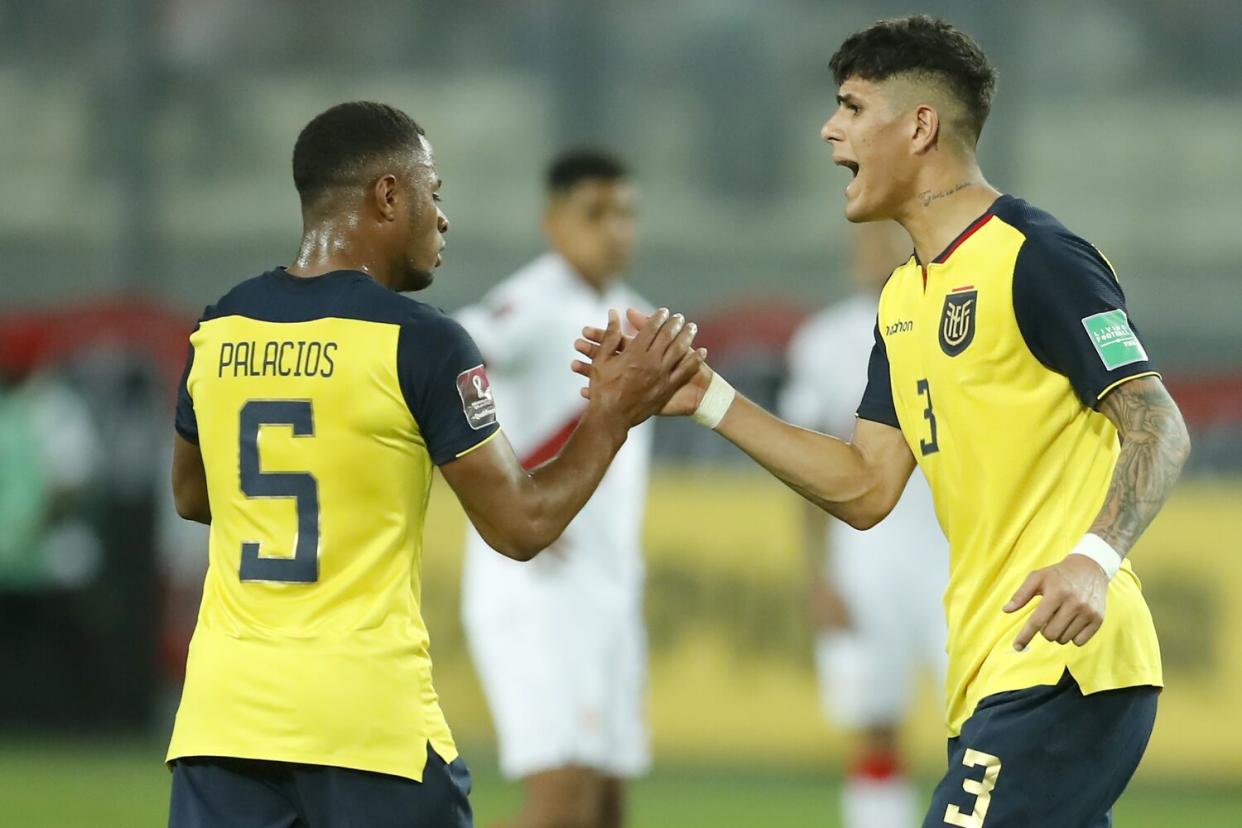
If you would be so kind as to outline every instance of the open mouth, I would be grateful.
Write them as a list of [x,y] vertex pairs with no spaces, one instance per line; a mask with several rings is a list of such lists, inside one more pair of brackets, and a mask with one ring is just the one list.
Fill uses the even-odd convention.
[[841,159],[834,159],[834,164],[838,166],[844,167],[851,172],[851,179],[847,184],[844,191],[844,195],[848,199],[852,198],[854,194],[853,191],[858,175],[861,166],[856,161],[843,158]]

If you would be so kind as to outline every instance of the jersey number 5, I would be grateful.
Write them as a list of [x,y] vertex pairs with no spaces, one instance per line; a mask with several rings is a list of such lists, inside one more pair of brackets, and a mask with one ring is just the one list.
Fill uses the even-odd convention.
[[924,440],[920,438],[920,447],[922,455],[926,456],[938,452],[937,431],[937,425],[928,381],[920,378],[917,382],[917,388],[919,395],[926,396],[927,405],[923,412],[924,418],[928,421],[930,429],[930,440]]
[[247,497],[256,499],[293,498],[296,506],[297,520],[294,557],[290,558],[261,557],[259,542],[243,542],[241,552],[240,579],[244,581],[265,581],[312,583],[318,580],[319,514],[318,482],[311,474],[304,472],[264,472],[260,470],[259,433],[263,425],[291,425],[294,437],[314,437],[313,405],[307,400],[250,400],[242,407],[240,415],[240,448],[239,465],[241,490]]

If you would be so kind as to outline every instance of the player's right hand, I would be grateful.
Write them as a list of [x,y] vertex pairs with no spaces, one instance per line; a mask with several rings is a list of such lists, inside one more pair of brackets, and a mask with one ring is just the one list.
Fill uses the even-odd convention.
[[575,361],[573,368],[591,379],[586,394],[593,406],[616,412],[628,426],[637,425],[665,408],[674,394],[699,372],[704,357],[692,346],[698,327],[693,323],[687,324],[681,314],[671,314],[663,308],[654,313],[632,338],[624,337],[617,311],[610,311],[607,327],[601,331],[589,364]]
[[[707,351],[704,347],[691,351],[698,356],[698,368],[674,392],[665,404],[657,413],[667,416],[686,416],[694,413],[711,381],[714,372],[706,363]],[[653,331],[672,323],[681,315],[667,316],[667,311],[662,309],[648,316],[630,307],[627,311],[627,321],[638,333],[633,336],[620,335],[614,349],[606,352],[624,352],[647,331]],[[589,378],[592,365],[606,349],[604,342],[607,330],[589,326],[583,329],[583,337],[574,342],[576,350],[588,358],[592,363],[575,360],[571,367],[574,371]],[[587,386],[580,391],[584,397],[591,399],[591,387]],[[686,328],[694,328],[694,323],[690,323]],[[689,338],[692,345],[693,332]]]

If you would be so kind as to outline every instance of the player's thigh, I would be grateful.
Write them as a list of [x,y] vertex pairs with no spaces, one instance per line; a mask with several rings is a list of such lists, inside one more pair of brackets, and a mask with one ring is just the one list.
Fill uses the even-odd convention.
[[458,828],[472,828],[473,820],[469,798],[471,779],[464,761],[459,757],[448,764],[429,748],[422,781],[417,781],[403,777],[345,768],[302,765],[294,772],[301,805],[307,817],[308,828]]
[[211,757],[194,757],[176,760],[173,765],[168,828],[305,828],[305,823],[301,821],[288,775],[282,763]]
[[1083,696],[1068,674],[1058,685],[997,694],[982,701],[958,737],[950,742],[949,768],[934,793],[923,828],[1021,828],[1054,824],[1060,828],[1107,828],[1112,806],[1126,787],[1143,754],[1154,723],[1158,690],[1146,686]]
[[497,733],[502,774],[509,778],[525,777],[535,772],[573,763],[575,746],[581,739],[585,725],[593,725],[593,720],[581,721],[584,686],[594,674],[594,667],[579,660],[581,631],[562,621],[564,613],[559,607],[545,606],[516,619],[497,614],[467,619],[466,628],[472,655]]
[[929,555],[931,562],[923,561],[904,574],[904,612],[909,622],[906,631],[912,656],[920,666],[934,677],[937,690],[942,694],[947,672],[947,624],[943,599],[948,564],[934,555]]
[[822,707],[827,718],[840,726],[851,729],[862,729],[894,723],[903,720],[912,694],[913,666],[908,647],[899,637],[874,634],[876,630],[860,629],[824,632],[818,636],[815,646],[815,661]]
[[904,596],[909,590],[902,582],[906,550],[876,547],[870,554],[837,555],[831,570],[834,586],[841,592],[849,614],[850,625],[845,630],[824,632],[816,642],[816,661],[823,705],[829,718],[846,727],[861,728],[902,720],[911,701],[916,664],[921,658],[918,649],[919,628],[928,621]]
[[613,630],[600,638],[598,643],[599,671],[604,678],[599,705],[606,722],[605,739],[593,764],[611,778],[630,778],[644,774],[650,767],[650,729],[648,719],[648,656],[646,631],[639,611],[620,616]]

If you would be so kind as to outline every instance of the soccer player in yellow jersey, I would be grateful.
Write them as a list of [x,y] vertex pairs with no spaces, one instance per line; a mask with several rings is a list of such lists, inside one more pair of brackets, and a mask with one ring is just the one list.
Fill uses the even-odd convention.
[[[293,152],[293,172],[302,207],[304,234],[294,263],[243,282],[206,310],[194,332],[178,404],[172,484],[179,514],[211,525],[208,574],[168,757],[173,773],[169,826],[204,828],[459,828],[470,825],[469,781],[432,688],[427,632],[420,613],[421,530],[435,464],[482,536],[503,555],[526,561],[555,540],[596,488],[631,427],[654,414],[698,368],[702,356],[691,348],[695,327],[664,311],[643,331],[639,348],[596,366],[591,402],[560,456],[527,473],[500,431],[480,352],[460,325],[437,310],[396,293],[430,285],[449,224],[438,203],[441,184],[430,144],[407,114],[387,106],[362,102],[338,105],[316,117],[301,131]],[[609,343],[620,341],[620,321],[612,314]]]
[[[930,484],[939,520],[950,542],[950,577],[944,601],[949,633],[948,713],[949,769],[935,791],[923,828],[1102,828],[1141,758],[1152,729],[1162,674],[1153,622],[1126,554],[1166,500],[1190,449],[1185,426],[1128,317],[1118,278],[1100,251],[1039,209],[993,188],[980,171],[974,151],[990,105],[996,75],[975,41],[942,21],[921,16],[880,22],[849,37],[831,59],[840,105],[821,129],[836,162],[854,173],[845,191],[846,217],[853,222],[896,220],[913,239],[914,254],[893,272],[880,298],[868,383],[852,438],[846,442],[784,423],[736,393],[706,366],[664,412],[696,415],[805,497],[856,528],[869,527],[886,517],[917,462]],[[577,347],[587,356],[598,355],[602,331],[587,329]]]

